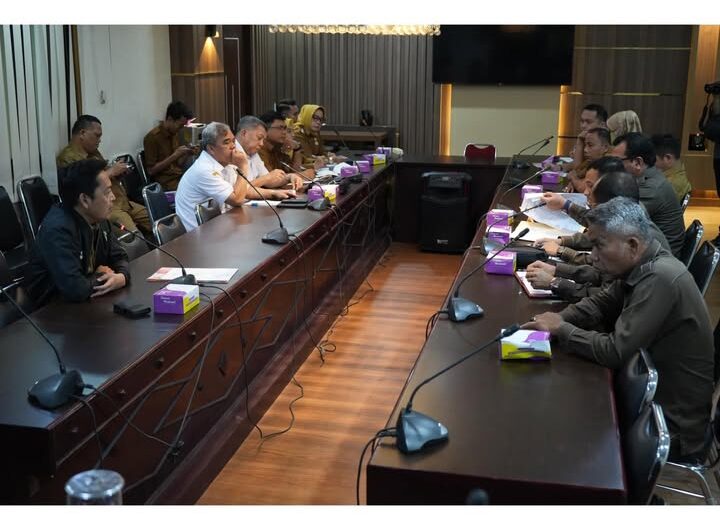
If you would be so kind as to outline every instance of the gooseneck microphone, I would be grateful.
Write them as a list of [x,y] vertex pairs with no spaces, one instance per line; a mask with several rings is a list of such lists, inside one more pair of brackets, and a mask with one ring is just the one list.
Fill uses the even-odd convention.
[[525,235],[529,232],[529,228],[525,228],[515,237],[511,239],[504,245],[491,255],[486,257],[481,263],[462,278],[449,300],[447,310],[450,320],[454,322],[461,322],[471,318],[481,317],[484,313],[483,309],[477,304],[458,295],[461,287],[467,280],[487,263],[500,253]]
[[39,327],[11,296],[3,286],[0,290],[15,308],[32,326],[45,341],[49,344],[55,355],[59,369],[59,373],[44,378],[35,382],[28,391],[28,397],[30,402],[46,410],[53,410],[69,402],[75,396],[83,393],[84,383],[79,372],[74,369],[68,372],[56,347]]
[[350,151],[350,150],[346,142],[341,134],[337,128],[333,125],[329,125],[323,122],[322,126],[329,126],[339,139],[341,142],[344,148],[348,153],[349,155]]
[[412,392],[407,404],[400,412],[396,425],[398,449],[405,454],[417,452],[430,445],[447,440],[448,436],[448,429],[440,422],[426,415],[412,409],[413,401],[418,391],[424,386],[441,375],[447,372],[500,340],[517,332],[520,328],[520,324],[513,324],[491,340],[419,383]]
[[[543,144],[534,152],[536,153],[545,146],[549,144],[550,140],[554,138],[554,134],[549,136],[531,144],[527,146],[518,152],[513,158],[521,155],[526,151],[539,144]],[[530,167],[528,163],[523,161],[514,160],[512,166],[516,169],[526,169]]]
[[[279,161],[284,167],[290,171],[290,173],[297,174],[307,182],[312,182],[312,180],[308,178],[296,169],[294,168],[290,165],[282,161]],[[306,168],[301,165],[297,165],[300,169],[300,171],[304,171],[308,168]]]
[[284,226],[280,216],[277,211],[252,183],[242,172],[241,170],[236,168],[236,173],[247,182],[257,194],[269,207],[277,217],[279,224],[279,228],[272,230],[264,235],[261,239],[262,242],[272,244],[277,244],[281,245],[289,243],[289,235],[287,230]]
[[111,224],[123,232],[132,234],[149,245],[165,254],[174,260],[180,267],[182,275],[179,277],[171,280],[171,283],[176,284],[193,285],[197,284],[195,276],[191,274],[188,274],[184,266],[178,258],[173,254],[167,251],[154,242],[144,237],[138,232],[129,230],[122,224],[115,221],[111,221]]
[[506,197],[508,193],[524,185],[534,178],[541,174],[545,169],[540,169],[521,181],[507,189],[500,197],[496,204],[498,208],[503,209],[508,209],[507,206],[502,204],[502,200]]

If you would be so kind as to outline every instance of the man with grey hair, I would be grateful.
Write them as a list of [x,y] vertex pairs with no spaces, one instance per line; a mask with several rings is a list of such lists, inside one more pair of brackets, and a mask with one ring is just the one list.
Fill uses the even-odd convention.
[[[250,187],[247,194],[248,198],[260,199],[258,193],[268,199],[280,200],[295,196],[295,191],[301,188],[304,184],[303,179],[296,174],[287,174],[281,169],[275,169],[269,172],[263,162],[259,154],[267,134],[267,125],[257,117],[248,115],[240,118],[237,128],[235,149],[242,152],[247,156],[249,163],[249,171],[244,173],[247,178],[257,190]],[[286,187],[290,185],[290,189],[277,189]]]
[[196,206],[212,198],[220,205],[241,206],[245,200],[247,189],[247,182],[238,176],[238,171],[248,172],[248,161],[245,154],[235,149],[235,140],[229,125],[217,122],[212,122],[204,128],[201,137],[201,146],[202,152],[180,181],[176,196],[176,211],[186,230],[190,231],[197,227],[195,212]]
[[[616,279],[603,290],[556,313],[547,312],[537,315],[522,327],[550,332],[571,352],[608,368],[617,369],[639,348],[647,349],[658,371],[659,379],[655,399],[663,407],[671,433],[671,457],[689,461],[704,454],[707,428],[709,424],[714,380],[714,348],[712,330],[707,308],[692,276],[685,266],[653,239],[647,214],[643,207],[629,199],[618,197],[598,206],[587,213],[594,265]],[[603,326],[612,331],[606,333],[593,330]]]

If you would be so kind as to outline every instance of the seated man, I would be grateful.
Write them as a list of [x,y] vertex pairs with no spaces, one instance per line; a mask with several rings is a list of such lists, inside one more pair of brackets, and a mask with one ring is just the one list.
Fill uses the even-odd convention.
[[[102,135],[102,126],[99,119],[90,115],[81,115],[73,125],[71,141],[56,157],[59,178],[58,182],[62,185],[62,176],[70,164],[81,160],[90,159],[105,160],[98,150]],[[140,230],[149,238],[152,234],[152,229],[147,210],[144,206],[129,200],[127,193],[121,181],[121,176],[129,169],[126,164],[118,162],[114,164],[108,169],[107,174],[111,181],[112,189],[115,198],[110,216],[110,220],[121,224],[131,231]]]
[[679,201],[682,201],[686,194],[691,192],[691,186],[688,180],[684,164],[680,158],[681,154],[681,150],[680,141],[676,138],[669,134],[663,135],[652,135],[652,141],[655,147],[656,155],[656,160],[655,167],[661,170],[671,184]]
[[293,162],[286,149],[287,145],[287,141],[289,137],[286,122],[278,112],[271,111],[260,116],[260,120],[266,125],[267,134],[258,153],[266,169],[270,172],[277,170],[290,171],[294,174],[298,174],[303,180],[312,180],[315,176],[315,169],[311,168],[305,169],[301,167],[293,166]]
[[625,166],[625,170],[637,179],[640,191],[640,200],[645,207],[651,220],[662,230],[670,244],[673,254],[677,256],[681,250],[684,242],[685,232],[683,214],[679,202],[671,185],[659,169],[654,167],[656,159],[655,149],[650,139],[640,133],[630,133],[616,138],[614,148],[611,154],[622,159]]
[[144,162],[147,169],[148,177],[161,184],[164,190],[169,191],[177,190],[180,179],[184,172],[184,168],[189,156],[197,154],[193,147],[180,144],[178,133],[193,116],[191,111],[182,101],[174,101],[168,105],[164,120],[157,126],[147,133],[143,140],[144,152]]
[[[576,302],[599,291],[602,286],[609,281],[594,265],[590,254],[577,252],[570,263],[558,263],[554,264],[537,261],[529,265],[527,271],[527,278],[534,287],[540,289],[551,289],[553,293],[567,301]],[[612,172],[604,174],[594,183],[588,201],[591,208],[609,201],[616,197],[625,197],[639,204],[639,187],[633,176],[623,172]],[[663,249],[670,251],[670,247],[665,237],[655,224],[651,222],[649,224],[653,239],[659,241]],[[570,250],[560,249],[555,255],[566,257]]]
[[210,199],[215,200],[219,205],[240,206],[244,203],[248,186],[246,181],[239,173],[248,174],[249,170],[248,160],[244,153],[235,149],[235,139],[229,126],[218,122],[210,122],[201,133],[201,154],[181,179],[176,196],[176,212],[188,232],[198,227],[195,213],[196,207]]
[[297,121],[299,113],[299,107],[296,100],[287,98],[289,99],[282,99],[277,102],[275,106],[275,111],[281,114],[283,120],[288,120],[288,126],[291,126]]
[[589,130],[597,128],[607,128],[606,121],[608,117],[608,112],[603,106],[596,104],[587,104],[582,110],[580,117],[580,132],[574,145],[569,157],[573,158],[573,162],[569,164],[563,164],[562,168],[567,171],[574,169],[580,166],[584,160],[585,136]]
[[129,283],[128,256],[117,240],[108,221],[114,198],[105,160],[89,159],[77,162],[69,166],[63,176],[60,191],[62,204],[52,206],[42,223],[36,240],[32,246],[25,282],[25,288],[36,306],[43,305],[58,295],[66,301],[78,302],[102,295],[123,287]]
[[[658,372],[659,378],[655,399],[663,408],[671,436],[671,458],[686,460],[695,457],[704,450],[706,431],[710,418],[713,387],[714,348],[712,330],[707,308],[692,276],[684,265],[653,240],[646,211],[639,205],[626,198],[616,198],[588,212],[589,233],[593,246],[593,257],[597,268],[616,279],[606,289],[556,313],[549,312],[536,315],[524,328],[548,331],[572,353],[611,369],[619,369],[628,358],[640,348],[647,348]],[[612,331],[605,333],[594,330],[605,324]]]
[[[249,173],[245,174],[247,178],[257,190],[250,186],[247,192],[247,199],[259,199],[263,197],[267,199],[281,200],[295,196],[295,191],[301,188],[304,184],[304,179],[296,173],[287,174],[283,169],[276,168],[269,172],[264,164],[259,152],[263,145],[267,135],[267,126],[263,121],[254,116],[243,116],[238,123],[236,138],[235,149],[247,155],[249,166]],[[292,189],[278,189],[289,185]]]
[[583,151],[584,161],[588,163],[599,159],[607,155],[611,149],[610,134],[607,129],[598,127],[590,129],[585,134]]

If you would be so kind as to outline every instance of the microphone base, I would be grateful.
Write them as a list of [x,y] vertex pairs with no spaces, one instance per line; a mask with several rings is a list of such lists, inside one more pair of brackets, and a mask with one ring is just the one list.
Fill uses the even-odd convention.
[[402,409],[398,418],[396,426],[397,430],[397,447],[403,453],[408,454],[420,451],[427,447],[447,441],[448,437],[448,429],[442,424],[436,420],[426,415],[412,410]]
[[261,241],[265,243],[283,245],[289,243],[289,235],[287,231],[284,227],[280,227],[267,233],[262,237]]
[[197,282],[195,276],[191,274],[188,274],[181,276],[170,281],[169,283],[175,284],[188,285],[197,285]]
[[67,404],[74,396],[82,394],[84,383],[79,372],[74,369],[63,374],[58,373],[38,381],[28,390],[28,399],[34,404],[44,409],[52,410]]
[[525,162],[517,161],[512,163],[512,167],[515,169],[527,169],[531,167],[529,163]]
[[478,318],[484,316],[484,310],[477,304],[467,299],[456,296],[452,296],[448,305],[448,315],[450,320],[454,322],[461,322],[473,318]]

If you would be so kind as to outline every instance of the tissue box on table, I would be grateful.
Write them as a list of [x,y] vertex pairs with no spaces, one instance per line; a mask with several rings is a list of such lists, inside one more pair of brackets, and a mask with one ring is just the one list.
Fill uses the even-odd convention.
[[494,241],[501,246],[505,245],[509,243],[511,238],[511,227],[507,225],[498,225],[489,227],[486,233],[486,239]]
[[519,330],[515,333],[502,339],[500,345],[501,360],[524,360],[528,359],[539,360],[547,360],[551,359],[552,355],[550,343],[550,333],[545,331],[527,330]]
[[524,199],[524,196],[529,193],[543,193],[544,189],[543,189],[542,185],[533,185],[530,184],[522,186],[521,191],[521,199]]
[[170,283],[163,288],[153,294],[153,299],[154,313],[179,314],[184,314],[199,304],[199,286],[195,285],[188,285],[174,284]]
[[371,165],[370,161],[366,160],[359,160],[355,163],[360,173],[369,173],[371,170]]
[[372,165],[380,165],[386,163],[386,155],[377,153],[372,153],[363,155],[363,159],[367,161]]
[[355,166],[346,165],[340,168],[340,176],[345,177],[353,176],[358,174],[359,173],[359,169]]
[[541,174],[541,184],[546,185],[559,184],[561,179],[561,172],[551,171],[546,171]]
[[513,275],[515,271],[516,261],[516,253],[507,251],[503,251],[498,253],[487,262],[484,267],[485,272],[490,274]]
[[511,210],[497,209],[493,209],[488,212],[486,220],[486,224],[488,227],[495,226],[510,226],[510,220],[515,211]]

